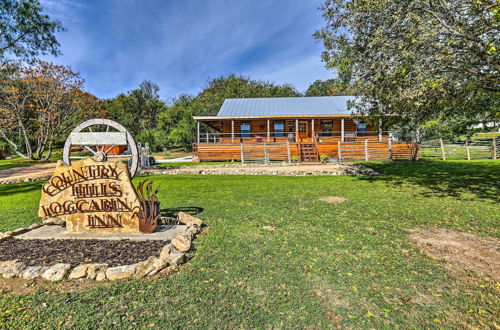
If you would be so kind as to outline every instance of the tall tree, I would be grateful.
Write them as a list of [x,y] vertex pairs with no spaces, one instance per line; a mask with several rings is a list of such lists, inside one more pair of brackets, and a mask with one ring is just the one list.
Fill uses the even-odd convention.
[[155,84],[149,81],[145,81],[140,84],[139,88],[130,91],[126,94],[121,94],[114,98],[105,102],[107,111],[110,116],[121,123],[130,130],[132,134],[137,135],[142,131],[156,128],[159,113],[164,109],[165,105],[159,96],[159,87]]
[[326,0],[322,8],[326,24],[322,29],[316,32],[315,37],[323,41],[326,50],[322,56],[328,67],[336,69],[341,77],[349,78],[355,87],[360,100],[356,105],[359,111],[370,114],[374,117],[388,114],[397,116],[411,133],[412,142],[417,146],[421,138],[421,128],[427,121],[442,117],[464,116],[474,118],[498,108],[498,93],[500,89],[500,60],[498,51],[500,36],[500,4],[495,0],[445,0],[435,1],[423,0],[407,1],[385,0]]
[[94,96],[83,91],[83,81],[78,74],[73,72],[67,67],[41,61],[37,61],[31,66],[15,64],[6,66],[2,69],[3,77],[0,81],[0,137],[10,145],[17,155],[30,160],[44,160],[50,157],[53,145],[57,138],[68,132],[77,122],[92,116],[99,112],[98,101]]
[[61,23],[57,20],[53,20],[48,16],[42,13],[42,8],[38,0],[2,0],[0,3],[0,63],[13,59],[32,62],[39,55],[45,55],[50,54],[55,55],[59,55],[59,44],[56,38],[55,33],[63,30]]
[[355,95],[355,92],[353,88],[344,82],[339,79],[329,79],[327,80],[317,80],[310,84],[305,94],[307,96],[330,96]]

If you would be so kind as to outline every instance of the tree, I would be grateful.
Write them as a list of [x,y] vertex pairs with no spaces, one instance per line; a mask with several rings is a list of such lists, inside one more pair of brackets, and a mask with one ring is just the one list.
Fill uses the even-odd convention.
[[160,100],[159,93],[159,87],[155,84],[149,81],[145,81],[140,84],[139,88],[130,91],[126,94],[121,94],[114,98],[105,102],[105,107],[108,113],[111,118],[118,121],[130,130],[131,134],[138,135],[143,131],[156,128],[159,113],[165,108],[164,102]]
[[498,93],[500,89],[500,62],[498,53],[500,6],[496,0],[449,0],[435,1],[423,0],[407,1],[385,0],[326,0],[322,8],[326,24],[323,28],[315,33],[315,37],[323,41],[326,51],[322,54],[328,68],[336,69],[340,77],[348,78],[356,90],[359,100],[354,106],[357,110],[374,118],[386,115],[396,115],[400,123],[413,131],[411,142],[418,146],[421,140],[421,129],[426,122],[442,118],[451,118],[464,116],[468,118],[480,117],[498,107]]
[[306,92],[306,96],[342,96],[355,95],[354,89],[344,82],[337,79],[329,79],[324,81],[320,80],[314,81],[308,88]]
[[3,63],[10,58],[31,62],[39,55],[44,55],[51,54],[55,56],[59,54],[59,44],[54,33],[63,31],[61,23],[57,20],[51,20],[48,15],[43,14],[39,0],[2,0],[0,3],[0,63]]
[[231,74],[226,77],[221,77],[211,80],[203,90],[195,97],[187,95],[182,95],[171,101],[171,105],[160,115],[159,129],[166,133],[166,140],[169,145],[181,146],[189,149],[195,138],[196,130],[196,124],[192,117],[195,115],[216,115],[226,98],[278,97],[287,97],[302,96],[295,88],[290,85],[277,85],[273,83],[256,80]]
[[100,111],[97,98],[90,94],[82,91],[83,81],[78,74],[73,72],[67,67],[37,60],[32,66],[17,64],[6,66],[2,69],[2,79],[0,79],[0,137],[10,145],[16,154],[26,159],[35,160],[45,160],[50,157],[53,145],[57,138],[68,132],[77,122],[95,115]]

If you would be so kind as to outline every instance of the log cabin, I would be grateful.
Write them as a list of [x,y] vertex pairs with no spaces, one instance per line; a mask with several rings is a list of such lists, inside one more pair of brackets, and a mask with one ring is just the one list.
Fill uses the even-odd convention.
[[410,147],[405,143],[396,139],[382,119],[375,125],[369,123],[361,116],[353,115],[347,104],[356,100],[354,96],[324,96],[322,97],[290,97],[226,99],[216,116],[194,116],[197,126],[196,142],[192,144],[195,155],[202,161],[284,161],[317,162],[326,158],[339,160],[346,159],[378,159],[411,158]]

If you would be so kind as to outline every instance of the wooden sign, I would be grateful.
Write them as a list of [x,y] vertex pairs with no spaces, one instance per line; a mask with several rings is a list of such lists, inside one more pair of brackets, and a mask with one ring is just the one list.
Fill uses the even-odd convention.
[[127,166],[119,161],[98,162],[91,158],[86,158],[82,160],[72,162],[70,167],[66,165],[60,160],[50,180],[42,186],[42,194],[40,202],[39,217],[59,217],[66,221],[67,230],[71,232],[140,232],[138,214],[141,207],[137,194],[132,184]]

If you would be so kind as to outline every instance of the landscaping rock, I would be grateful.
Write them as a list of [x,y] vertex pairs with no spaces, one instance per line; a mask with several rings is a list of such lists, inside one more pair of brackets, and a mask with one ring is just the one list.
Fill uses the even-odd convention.
[[49,267],[39,266],[29,266],[23,270],[19,276],[20,277],[26,279],[34,279],[39,277],[48,270]]
[[88,264],[87,273],[87,279],[95,280],[97,276],[98,275],[103,272],[107,272],[106,271],[108,265],[107,264],[99,263],[94,263],[92,264]]
[[84,264],[76,267],[72,270],[68,277],[70,279],[77,279],[87,277],[87,275],[90,264]]
[[191,226],[186,229],[186,233],[193,235],[199,234],[198,233],[202,230],[197,225],[193,225]]
[[171,240],[171,244],[178,250],[181,252],[186,252],[190,249],[191,245],[191,240],[186,237],[180,236],[176,236]]
[[132,265],[127,265],[108,268],[106,271],[106,275],[107,279],[112,280],[117,280],[126,278],[130,277],[134,275],[138,267],[138,264],[134,264]]
[[27,228],[30,230],[38,228],[43,226],[44,225],[37,223],[35,223],[31,225]]
[[59,281],[63,279],[67,274],[71,268],[71,264],[59,263],[55,265],[50,267],[42,274],[42,278],[49,281]]
[[20,275],[21,273],[26,267],[25,263],[21,262],[17,262],[15,263],[7,264],[2,267],[2,273],[4,278],[12,278]]
[[191,225],[194,224],[201,227],[202,223],[202,220],[195,217],[191,215],[184,212],[179,212],[178,215],[179,221],[187,225]]
[[6,267],[16,263],[17,262],[19,261],[16,258],[15,260],[1,261],[0,264],[0,274],[4,272],[3,271]]
[[102,271],[103,272],[98,273],[95,279],[95,280],[99,282],[104,280],[107,279],[106,272]]
[[59,218],[55,217],[44,218],[43,223],[46,225],[64,225],[65,223],[65,221]]
[[134,275],[137,278],[141,278],[146,276],[150,274],[151,273],[156,273],[159,260],[156,256],[151,256],[146,260],[137,264],[137,269]]
[[20,228],[13,230],[11,236],[14,236],[22,234],[29,231],[31,229],[25,228]]
[[3,234],[8,237],[9,237],[13,235],[13,231],[8,231]]
[[159,260],[159,264],[165,266],[169,264],[173,266],[179,265],[185,262],[185,253],[183,253],[177,250],[172,244],[167,244],[163,249],[160,255]]

